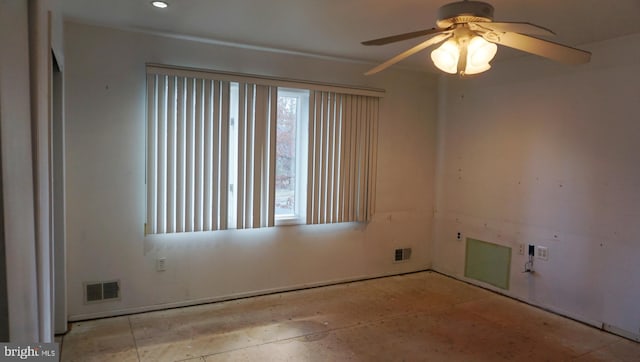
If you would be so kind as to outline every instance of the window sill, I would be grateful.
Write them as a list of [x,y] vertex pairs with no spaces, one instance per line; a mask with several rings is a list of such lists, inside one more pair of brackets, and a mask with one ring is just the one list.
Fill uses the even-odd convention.
[[292,216],[294,217],[284,217],[276,218],[275,221],[275,226],[285,226],[300,225],[305,224],[305,220],[303,218]]

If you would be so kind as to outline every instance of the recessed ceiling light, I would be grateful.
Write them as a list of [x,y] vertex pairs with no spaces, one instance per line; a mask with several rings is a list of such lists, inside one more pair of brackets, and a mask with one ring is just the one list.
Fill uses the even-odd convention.
[[164,1],[152,1],[151,4],[155,7],[163,9],[168,7],[170,5],[166,2]]

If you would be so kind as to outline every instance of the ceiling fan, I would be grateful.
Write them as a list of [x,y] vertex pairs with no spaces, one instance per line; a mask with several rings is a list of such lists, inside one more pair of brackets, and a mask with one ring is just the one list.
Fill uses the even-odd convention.
[[590,62],[591,52],[534,37],[529,35],[552,36],[556,34],[547,28],[524,22],[493,22],[494,7],[486,2],[464,0],[444,5],[439,10],[435,28],[416,31],[362,42],[363,45],[383,45],[429,35],[434,35],[421,43],[401,53],[368,71],[365,75],[375,74],[404,59],[430,46],[442,43],[440,47],[432,51],[431,57],[436,67],[449,74],[470,75],[484,72],[491,67],[489,63],[497,52],[497,44],[544,57],[566,64],[580,64]]

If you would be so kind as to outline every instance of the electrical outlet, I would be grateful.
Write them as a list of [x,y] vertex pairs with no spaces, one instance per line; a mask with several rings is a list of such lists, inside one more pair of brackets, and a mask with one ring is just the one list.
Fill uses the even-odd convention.
[[524,255],[525,253],[525,244],[521,243],[517,246],[519,247],[518,252],[519,255]]
[[463,238],[463,236],[461,232],[457,232],[456,236],[456,240],[461,241]]
[[156,258],[156,271],[160,272],[166,270],[166,257]]
[[547,247],[538,246],[537,249],[537,253],[536,251],[537,257],[538,259],[547,260],[549,259],[549,252]]

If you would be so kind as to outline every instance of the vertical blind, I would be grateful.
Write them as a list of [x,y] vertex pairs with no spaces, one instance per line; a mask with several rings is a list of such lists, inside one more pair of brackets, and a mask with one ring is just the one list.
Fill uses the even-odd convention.
[[159,74],[147,74],[148,128],[147,147],[147,233],[167,233],[227,229],[228,146],[229,104],[229,82]]
[[[199,72],[147,67],[147,215],[146,234],[152,234],[266,227],[274,225],[277,100],[278,85],[253,83],[257,78],[230,77],[226,74],[216,77],[217,73]],[[311,90],[309,103],[308,172],[306,221],[311,224],[370,220],[374,210],[379,97],[320,90]],[[236,104],[231,104],[231,82],[238,88]],[[231,154],[237,155],[237,165],[232,165]],[[231,116],[231,107],[237,110],[237,120]],[[230,139],[232,125],[237,130]]]
[[374,212],[376,171],[378,112],[379,98],[317,91],[312,93],[310,105],[311,111],[308,160],[307,223],[316,224],[355,221],[369,221]]
[[238,131],[237,204],[236,229],[274,226],[275,178],[276,113],[277,87],[243,83],[239,83],[239,112]]

